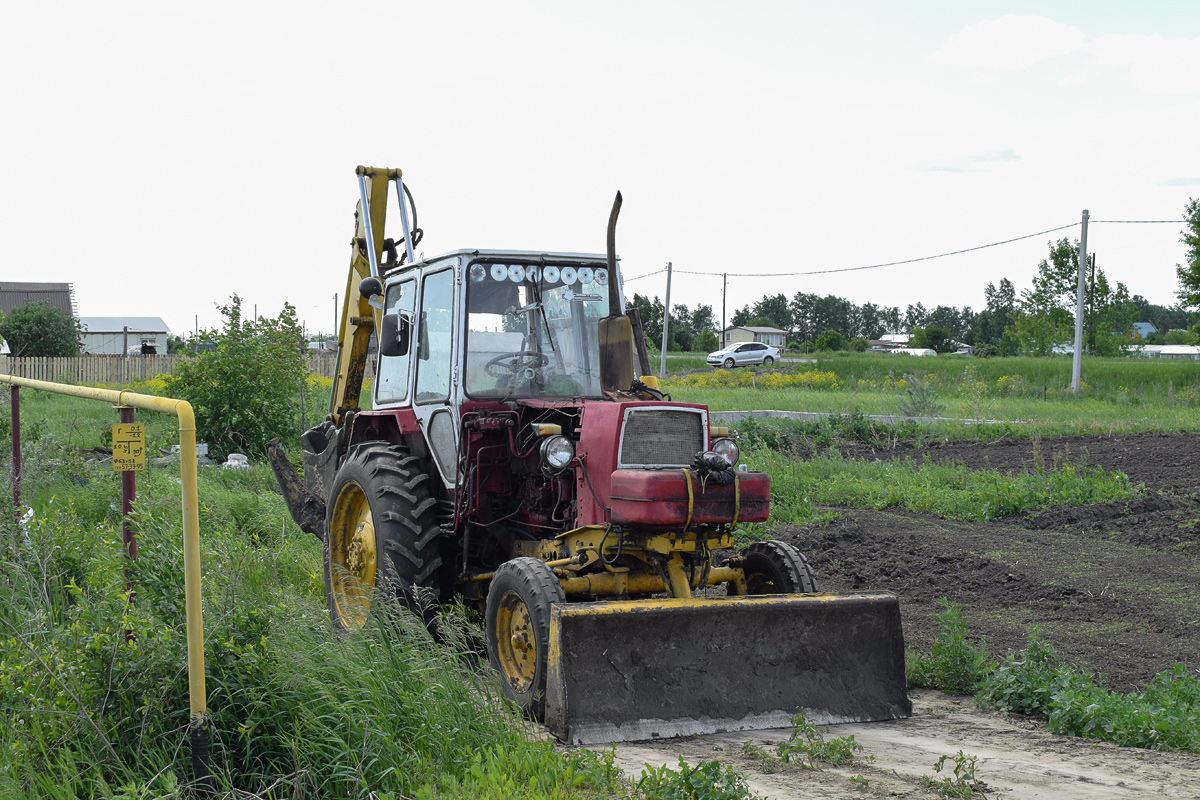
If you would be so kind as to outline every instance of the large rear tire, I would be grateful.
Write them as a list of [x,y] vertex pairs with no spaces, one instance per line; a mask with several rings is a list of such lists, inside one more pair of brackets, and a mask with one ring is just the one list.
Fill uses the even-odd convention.
[[805,557],[791,545],[775,540],[752,543],[742,551],[743,565],[748,595],[776,594],[815,593],[819,591],[815,577]]
[[535,558],[521,557],[505,562],[495,572],[489,589],[486,608],[486,635],[489,660],[500,675],[503,694],[519,706],[524,714],[540,722],[544,718],[550,614],[552,604],[565,602],[565,595],[557,577],[545,563]]
[[328,608],[334,625],[343,630],[356,630],[365,625],[379,599],[395,597],[427,623],[431,621],[439,594],[441,558],[434,510],[435,500],[429,496],[427,485],[430,476],[422,470],[418,459],[399,446],[371,445],[354,449],[335,475],[327,511],[324,556],[324,577]]

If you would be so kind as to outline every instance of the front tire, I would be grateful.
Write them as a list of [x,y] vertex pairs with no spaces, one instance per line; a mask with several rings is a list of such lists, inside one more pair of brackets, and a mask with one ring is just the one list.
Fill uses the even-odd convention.
[[397,596],[403,604],[429,624],[436,609],[442,560],[438,543],[439,528],[434,517],[434,499],[429,496],[427,485],[430,476],[420,468],[420,461],[401,446],[364,446],[352,451],[335,476],[327,511],[324,556],[324,578],[328,607],[334,626],[347,632],[364,627],[378,601]]
[[819,592],[815,577],[805,557],[791,545],[775,540],[752,543],[742,551],[743,567],[748,595],[814,593]]
[[724,360],[723,364],[724,368],[728,369],[732,369],[735,363],[733,358],[729,357]]
[[565,602],[565,595],[557,577],[545,563],[535,558],[521,557],[505,562],[495,572],[489,589],[486,608],[486,635],[489,660],[500,675],[503,693],[529,717],[541,721],[544,715],[551,605]]

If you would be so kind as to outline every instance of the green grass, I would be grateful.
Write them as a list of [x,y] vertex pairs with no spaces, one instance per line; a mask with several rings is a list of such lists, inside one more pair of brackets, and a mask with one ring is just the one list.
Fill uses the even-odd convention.
[[[307,796],[509,797],[573,798],[611,795],[620,775],[605,758],[581,751],[565,755],[530,739],[524,725],[500,699],[494,676],[478,662],[478,629],[453,607],[447,611],[436,642],[408,612],[394,610],[358,636],[334,636],[324,606],[319,542],[292,524],[266,466],[243,471],[210,468],[199,471],[208,706],[213,718],[213,764],[220,789]],[[26,494],[35,516],[23,530],[13,525],[10,504],[0,508],[0,549],[6,568],[0,576],[0,797],[158,796],[172,793],[192,779],[186,741],[188,714],[178,473],[152,468],[138,477],[136,603],[128,607],[118,517],[119,485],[107,464],[84,462],[48,434],[30,446],[54,463],[27,475]]]
[[[1083,389],[1078,395],[1070,393],[1070,358],[1022,358],[980,359],[961,357],[916,358],[871,354],[823,354],[818,363],[782,367],[790,371],[818,371],[835,375],[837,388],[691,387],[669,376],[663,387],[675,400],[708,404],[712,410],[768,409],[848,414],[897,415],[909,394],[900,382],[910,373],[927,382],[944,408],[938,415],[954,421],[924,424],[927,434],[947,438],[992,438],[1003,435],[1051,435],[1077,433],[1115,433],[1166,430],[1200,431],[1200,362],[1129,359],[1083,359]],[[998,426],[959,422],[983,419],[1011,423]]]
[[1126,499],[1137,495],[1141,488],[1131,485],[1124,474],[1087,466],[1064,464],[1043,470],[1008,474],[992,469],[972,470],[961,464],[935,464],[927,460],[866,461],[842,458],[836,450],[803,461],[786,452],[763,448],[750,450],[743,460],[751,469],[768,473],[772,481],[772,521],[777,524],[810,524],[822,513],[818,506],[837,506],[880,509],[895,507],[954,519],[984,522],[1058,505],[1080,505]]
[[1127,693],[1110,691],[1083,665],[1071,665],[1057,655],[1052,645],[1042,638],[1036,626],[1029,627],[1026,647],[1021,653],[1008,653],[999,663],[989,660],[985,642],[970,643],[959,605],[942,600],[943,611],[934,616],[940,626],[929,656],[911,652],[906,655],[906,671],[910,685],[936,688],[956,694],[974,694],[980,706],[1044,717],[1051,732],[1152,749],[1200,752],[1200,674],[1181,665],[1156,675],[1142,691]]

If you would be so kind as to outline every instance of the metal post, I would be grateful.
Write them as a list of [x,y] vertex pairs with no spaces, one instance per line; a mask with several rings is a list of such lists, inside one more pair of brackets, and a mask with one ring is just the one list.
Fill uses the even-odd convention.
[[[136,471],[125,470],[121,472],[121,492],[122,538],[127,562],[135,562],[137,553],[136,537],[130,525],[133,504],[136,492],[135,485]],[[129,605],[133,606],[135,594],[134,578],[132,570],[127,563],[124,571],[128,601]],[[121,424],[132,424],[135,420],[133,407],[119,406]],[[124,633],[126,642],[132,641],[134,637],[131,630],[126,629]]]
[[18,385],[11,385],[11,427],[12,449],[12,483],[14,510],[14,521],[19,523],[21,516],[20,506],[21,502],[21,462],[19,389]]
[[1085,280],[1087,264],[1087,235],[1089,212],[1085,209],[1082,213],[1082,223],[1078,259],[1077,298],[1077,309],[1075,325],[1074,348],[1072,371],[1072,393],[1079,393],[1081,384],[1081,371],[1083,320],[1085,301]]
[[357,176],[360,195],[360,200],[366,238],[366,248],[368,256],[371,276],[379,278],[379,269],[376,256],[370,209],[365,182],[365,175],[360,174]]
[[129,328],[127,325],[123,327],[123,354],[126,359],[128,358],[128,338]]
[[722,308],[722,327],[719,350],[725,347],[726,341],[726,303],[727,281],[727,273],[723,273]]
[[669,335],[670,301],[671,282],[672,272],[672,263],[668,261],[667,268],[666,297],[664,308],[662,346],[660,361],[660,376],[665,377],[666,371],[666,364]]

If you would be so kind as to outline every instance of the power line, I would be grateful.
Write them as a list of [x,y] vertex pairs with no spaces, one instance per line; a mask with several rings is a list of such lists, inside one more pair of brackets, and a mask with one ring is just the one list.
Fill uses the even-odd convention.
[[658,274],[666,272],[665,268],[655,271],[642,275],[634,277],[625,278],[624,276],[621,282],[626,283],[638,280]]
[[[1009,239],[969,248],[928,256],[864,266],[824,270],[783,273],[755,273],[745,274],[739,273],[739,277],[785,277],[837,273],[866,270],[914,263],[961,254],[985,249],[1047,234],[1079,226],[1080,222],[1073,223]],[[718,275],[722,273],[692,272],[686,274],[709,275]]]
[[[967,253],[1028,239],[1080,226],[1080,221],[1042,231],[974,247],[933,255],[909,259],[856,267],[809,271],[777,273],[739,273],[737,277],[788,277],[838,273],[868,270],[915,263]],[[1089,220],[1089,224],[1180,224],[1184,220]],[[719,276],[726,273],[682,270],[674,270],[679,273],[706,276]],[[639,276],[622,279],[627,283],[665,272],[665,268]]]

